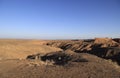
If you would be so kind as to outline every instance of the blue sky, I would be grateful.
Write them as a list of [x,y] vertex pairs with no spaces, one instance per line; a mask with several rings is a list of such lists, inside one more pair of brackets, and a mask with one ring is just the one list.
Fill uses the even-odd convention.
[[0,38],[14,38],[33,39],[70,39],[85,38],[104,37],[120,37],[120,0],[0,0]]

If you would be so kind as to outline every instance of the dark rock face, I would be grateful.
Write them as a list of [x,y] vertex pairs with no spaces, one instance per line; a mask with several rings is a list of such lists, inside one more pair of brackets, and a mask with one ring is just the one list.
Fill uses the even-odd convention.
[[116,58],[116,62],[119,58],[117,58],[120,54],[120,48],[119,47],[115,47],[105,48],[101,48],[97,47],[99,48],[94,48],[90,51],[88,51],[88,53],[93,54],[100,57],[107,59],[111,59],[115,60]]
[[56,65],[64,65],[68,63],[72,58],[71,56],[65,53],[59,52],[53,52],[55,53],[50,53],[43,56],[41,58],[42,61],[48,61],[46,60],[53,61],[54,61]]
[[35,59],[36,56],[34,55],[29,55],[29,57],[28,55],[26,59]]
[[116,55],[109,58],[116,62],[120,65],[120,53]]
[[103,59],[106,55],[107,50],[106,52],[107,49],[105,48],[93,48],[93,49],[87,52],[88,53],[96,55],[100,57],[103,57]]
[[39,60],[40,60],[42,55],[43,54],[34,54],[36,55],[32,54],[34,55],[28,55],[26,59],[31,59],[36,60],[34,59]]
[[66,50],[72,47],[72,44],[66,44],[60,47],[61,49]]
[[94,47],[89,51],[84,51],[84,52],[95,55],[102,58],[106,59],[110,59],[116,62],[120,65],[120,48],[118,47],[110,47],[104,48],[100,47],[96,46],[98,47]]
[[112,39],[115,41],[119,43],[120,43],[120,38],[114,38],[116,39]]
[[106,39],[102,38],[95,38],[97,39],[92,40],[94,39],[90,40],[90,39],[82,41],[78,41],[64,42],[65,41],[59,42],[52,42],[48,43],[48,46],[51,46],[60,48],[64,50],[64,51],[69,50],[70,50],[77,53],[87,53],[92,54],[105,59],[110,59],[117,62],[119,65],[120,63],[120,58],[119,60],[120,54],[120,46],[119,42],[120,44],[120,39],[114,39],[104,38]]
[[49,53],[42,55],[39,54],[33,55],[26,56],[28,57],[25,59],[30,59],[35,60],[35,59],[46,62],[46,61],[53,62],[54,65],[63,65],[67,64],[71,62],[88,62],[86,59],[82,58],[81,58],[80,54],[74,55],[76,54],[73,54],[71,55],[65,52],[50,52],[52,53]]

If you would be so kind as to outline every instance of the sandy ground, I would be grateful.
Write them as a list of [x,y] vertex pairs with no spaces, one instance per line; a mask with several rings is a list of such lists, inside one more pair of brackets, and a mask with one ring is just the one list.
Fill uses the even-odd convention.
[[0,59],[25,59],[28,55],[32,54],[41,53],[46,53],[50,52],[59,51],[60,49],[59,48],[51,47],[43,45],[41,45],[45,43],[45,41],[39,40],[41,41],[35,40],[0,40]]
[[[120,66],[110,61],[97,57],[97,56],[86,53],[75,53],[75,55],[78,55],[74,57],[82,58],[87,60],[86,62],[84,61],[74,62],[72,61],[64,65],[51,65],[47,63],[40,60],[28,60],[25,58],[29,55],[38,53],[42,53],[44,54],[52,52],[60,51],[61,49],[56,47],[44,45],[45,44],[49,41],[39,40],[0,40],[0,78],[120,78]],[[72,51],[68,51],[68,53],[72,54]]]
[[[67,64],[64,66],[52,65],[48,65],[44,64],[39,61],[21,60],[6,60],[0,61],[0,77],[3,78],[51,78],[49,77],[53,78],[57,78],[55,77],[60,78],[120,78],[120,73],[117,67],[118,66],[116,66],[105,60],[99,58],[95,56],[87,54],[82,54],[83,57],[89,61],[87,62],[73,62],[69,64]],[[94,60],[95,59],[97,60]]]

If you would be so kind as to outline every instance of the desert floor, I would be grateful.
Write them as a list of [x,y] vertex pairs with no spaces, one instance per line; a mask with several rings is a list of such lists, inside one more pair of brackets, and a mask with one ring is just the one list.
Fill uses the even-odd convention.
[[[120,43],[118,39],[98,38],[97,39],[79,40],[26,40],[0,39],[0,78],[120,78],[120,58],[119,60],[120,52]],[[44,61],[43,59],[44,57]]]

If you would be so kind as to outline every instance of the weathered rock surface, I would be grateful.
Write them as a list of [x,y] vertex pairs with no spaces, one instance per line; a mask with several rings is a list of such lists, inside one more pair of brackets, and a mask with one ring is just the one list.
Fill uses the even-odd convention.
[[62,42],[58,41],[60,42],[55,41],[47,43],[48,46],[57,47],[58,47],[64,50],[69,50],[79,53],[86,53],[93,54],[102,58],[109,59],[113,59],[111,60],[116,61],[119,65],[120,63],[119,59],[120,60],[118,57],[120,56],[120,44],[118,42],[120,41],[117,39],[118,40],[106,38],[94,38],[96,39],[81,40],[73,41],[69,41],[69,43],[66,41],[60,41]]

